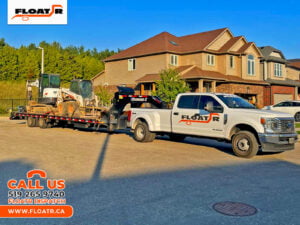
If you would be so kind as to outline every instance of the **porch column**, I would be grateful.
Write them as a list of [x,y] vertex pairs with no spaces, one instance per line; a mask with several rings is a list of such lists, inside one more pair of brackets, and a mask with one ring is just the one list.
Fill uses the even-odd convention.
[[156,83],[152,83],[152,91],[156,91]]
[[212,81],[211,85],[212,83],[212,92],[216,92],[216,81]]
[[199,80],[198,81],[198,92],[203,92],[203,80],[201,79]]
[[144,95],[144,84],[141,84],[140,93],[142,95]]

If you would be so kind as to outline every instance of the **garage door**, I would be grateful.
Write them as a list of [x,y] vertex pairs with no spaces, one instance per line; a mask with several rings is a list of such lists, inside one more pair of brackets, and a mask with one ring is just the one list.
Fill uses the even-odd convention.
[[293,95],[291,94],[274,94],[274,104],[276,104],[283,101],[289,100],[293,100]]

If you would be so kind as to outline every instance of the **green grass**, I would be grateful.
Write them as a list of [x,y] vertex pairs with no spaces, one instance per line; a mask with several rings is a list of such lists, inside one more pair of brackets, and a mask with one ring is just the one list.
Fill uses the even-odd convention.
[[296,123],[295,126],[295,128],[300,128],[300,123]]

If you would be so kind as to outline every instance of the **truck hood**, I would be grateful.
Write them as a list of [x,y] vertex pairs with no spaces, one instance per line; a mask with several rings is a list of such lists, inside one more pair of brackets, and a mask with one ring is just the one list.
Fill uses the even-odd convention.
[[255,114],[259,116],[272,117],[294,117],[290,114],[276,111],[271,110],[255,109],[231,109],[233,112],[245,114]]

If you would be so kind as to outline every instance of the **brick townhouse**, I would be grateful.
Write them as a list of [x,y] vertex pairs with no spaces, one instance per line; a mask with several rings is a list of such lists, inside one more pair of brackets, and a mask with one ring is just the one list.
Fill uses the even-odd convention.
[[[160,79],[159,72],[164,69],[173,68],[179,72],[181,77],[189,84],[192,92],[221,92],[237,94],[262,107],[269,99],[264,98],[264,94],[270,85],[269,80],[264,79],[262,61],[265,57],[255,43],[247,41],[245,37],[241,36],[234,36],[228,28],[225,28],[216,30],[178,37],[167,32],[163,32],[129,48],[104,60],[105,64],[105,70],[98,74],[92,79],[95,85],[105,85],[111,87],[118,85],[123,85],[134,87],[140,94],[150,94],[155,88],[155,82]],[[295,89],[294,94],[293,99],[295,96]]]
[[298,90],[300,86],[299,77],[299,71],[296,69],[290,66],[283,53],[279,50],[270,46],[267,46],[259,48],[263,56],[261,59],[261,68],[263,79],[269,83],[269,86],[265,86],[264,93],[264,105],[276,104],[277,103],[286,100],[291,100],[298,99]]
[[[299,82],[300,82],[300,59],[290,59],[292,60],[288,60],[287,65],[287,74],[290,79],[295,80]],[[300,88],[298,85],[296,93],[297,95],[297,100],[300,100]]]

